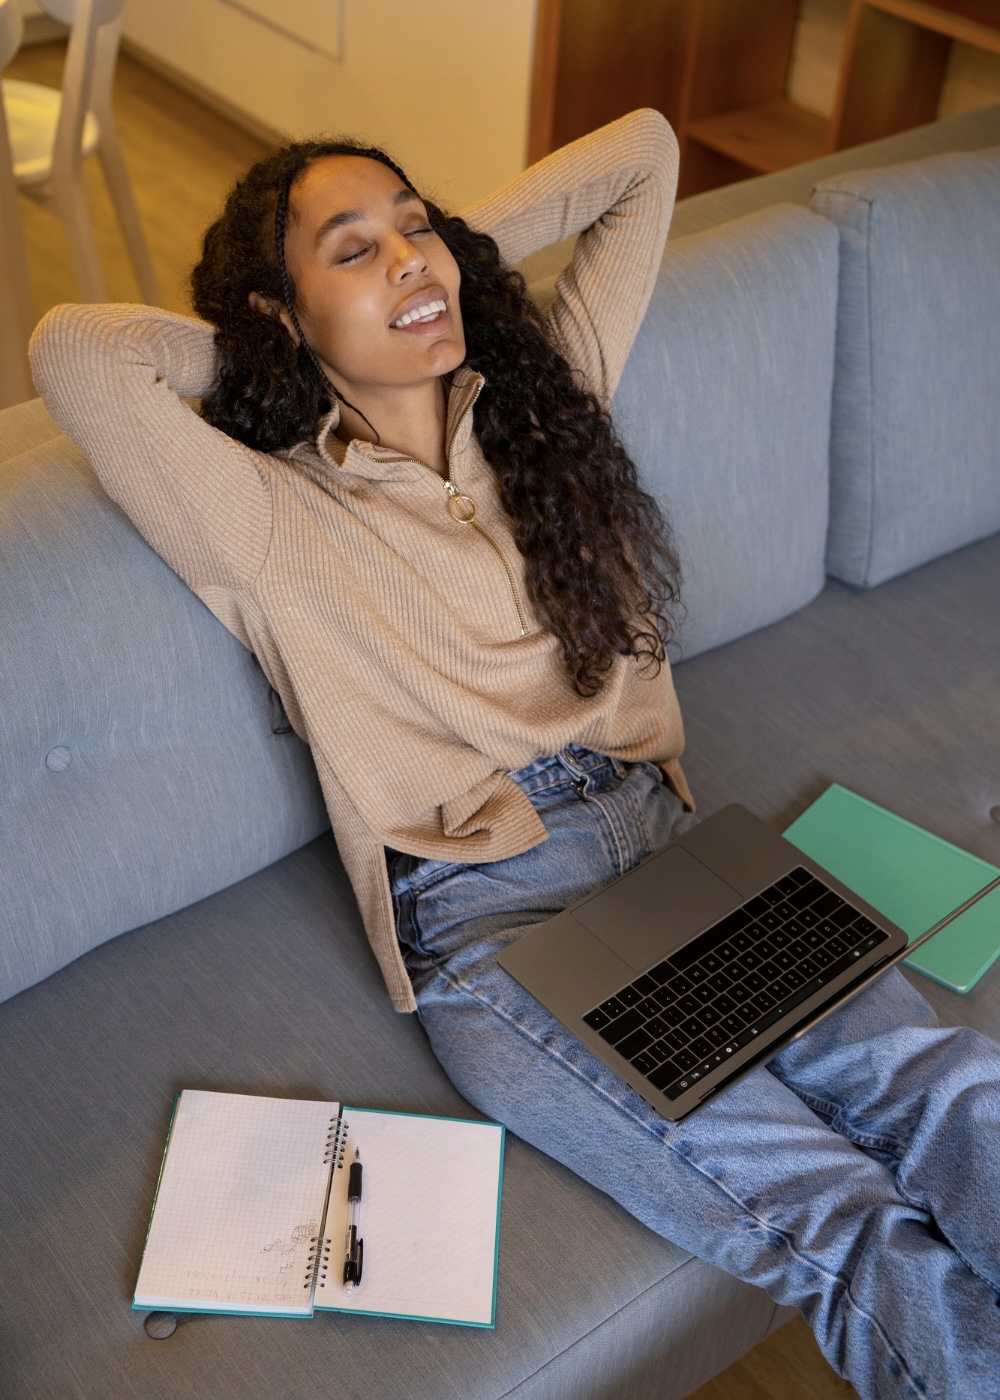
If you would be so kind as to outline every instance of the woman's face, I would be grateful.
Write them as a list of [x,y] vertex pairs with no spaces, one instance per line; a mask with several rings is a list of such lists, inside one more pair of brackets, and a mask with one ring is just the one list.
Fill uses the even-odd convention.
[[459,301],[460,272],[454,257],[439,236],[430,229],[424,204],[387,166],[366,157],[332,156],[316,160],[292,186],[285,244],[286,263],[297,291],[296,310],[303,332],[334,385],[349,398],[367,391],[421,384],[453,370],[465,359],[465,345]]

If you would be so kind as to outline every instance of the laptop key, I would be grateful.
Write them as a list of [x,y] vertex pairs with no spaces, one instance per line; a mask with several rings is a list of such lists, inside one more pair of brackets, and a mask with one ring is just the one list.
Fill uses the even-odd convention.
[[598,1009],[611,1018],[619,1017],[626,1009],[625,1004],[616,997],[613,996],[601,1003]]
[[673,1063],[678,1067],[681,1072],[686,1072],[695,1067],[698,1061],[696,1056],[687,1048],[676,1053],[673,1059]]
[[811,907],[820,919],[826,919],[835,910],[843,907],[844,901],[832,891],[826,891]]
[[657,1038],[667,1033],[670,1027],[658,1014],[649,1020],[646,1024],[646,1028],[650,1034]]
[[716,993],[714,988],[707,982],[696,987],[692,994],[702,1007],[715,999]]
[[737,1003],[729,996],[725,992],[717,997],[713,1005],[720,1015],[724,1016],[736,1010]]
[[641,1026],[643,1019],[635,1010],[629,1010],[599,1031],[600,1036],[611,1044],[616,1045]]
[[644,1051],[631,1058],[631,1065],[644,1075],[648,1075],[651,1071],[657,1068],[658,1062],[648,1051]]
[[696,1014],[702,1003],[692,994],[688,994],[678,1000],[677,1004],[678,1008],[688,1016]]
[[666,986],[675,997],[679,997],[685,994],[691,990],[694,984],[689,981],[683,974],[675,974]]
[[704,1038],[717,1048],[725,1044],[728,1039],[728,1033],[722,1027],[720,1023],[709,1027],[706,1031]]
[[646,1076],[657,1089],[664,1091],[682,1076],[683,1072],[673,1060],[668,1060],[652,1071]]
[[712,1050],[712,1044],[706,1037],[702,1036],[693,1041],[687,1049],[700,1060],[704,1059]]
[[646,998],[639,1002],[636,1008],[644,1017],[648,1018],[657,1014],[660,1010],[659,1003],[651,998]]
[[618,1053],[630,1060],[652,1043],[654,1038],[644,1028],[640,1028],[616,1043],[615,1047]]
[[632,985],[640,992],[642,996],[649,996],[656,990],[659,984],[651,977],[647,973],[634,980]]
[[720,945],[716,952],[724,964],[729,963],[737,957],[739,951],[731,942],[727,942]]
[[634,1007],[642,998],[641,994],[632,986],[627,986],[617,993],[618,999],[627,1007]]
[[671,1057],[672,1053],[672,1048],[664,1040],[660,1039],[653,1043],[648,1049],[646,1053],[652,1056],[657,1064],[661,1063]]
[[667,961],[663,961],[653,968],[646,974],[659,985],[666,983],[674,976],[674,970]]
[[583,1017],[584,1022],[596,1031],[600,1031],[604,1025],[609,1024],[611,1018],[599,1008],[597,1008]]
[[716,994],[724,992],[732,983],[732,978],[724,972],[720,971],[709,978],[707,984]]

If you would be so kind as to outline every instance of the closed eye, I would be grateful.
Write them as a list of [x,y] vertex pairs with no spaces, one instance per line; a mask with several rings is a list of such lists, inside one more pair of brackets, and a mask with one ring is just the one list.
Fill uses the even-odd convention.
[[348,255],[337,260],[340,265],[350,264],[357,261],[367,253],[373,245],[370,244]]

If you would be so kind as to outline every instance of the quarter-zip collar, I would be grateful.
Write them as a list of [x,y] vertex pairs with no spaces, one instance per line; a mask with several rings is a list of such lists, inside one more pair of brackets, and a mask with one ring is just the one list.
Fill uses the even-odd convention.
[[[346,446],[335,434],[340,421],[340,405],[336,402],[319,423],[314,446],[315,453],[327,468],[373,480],[406,480],[425,469],[396,449],[355,438]],[[461,367],[453,374],[448,396],[446,422],[446,445],[449,458],[465,449],[472,435],[474,406],[485,383],[483,376],[467,367]],[[303,443],[288,455],[306,458],[312,456],[313,444]]]

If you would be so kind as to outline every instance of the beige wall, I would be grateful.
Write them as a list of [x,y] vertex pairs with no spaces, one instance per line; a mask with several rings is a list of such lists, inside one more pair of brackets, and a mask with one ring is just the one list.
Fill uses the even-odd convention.
[[[535,0],[342,0],[342,54],[337,60],[285,36],[223,0],[125,0],[125,39],[267,127],[297,138],[323,130],[346,132],[386,145],[418,184],[452,208],[461,208],[513,177],[523,168],[526,147]],[[283,0],[264,0],[280,25]]]

